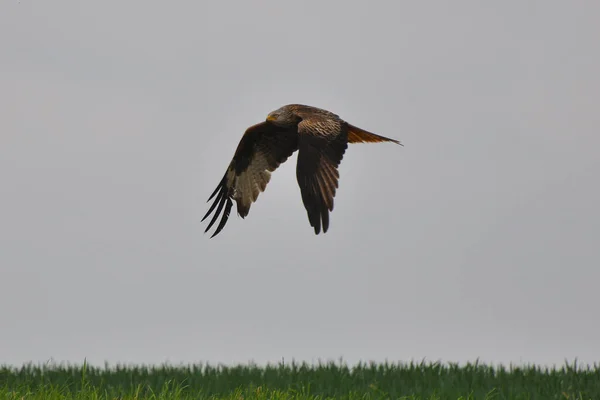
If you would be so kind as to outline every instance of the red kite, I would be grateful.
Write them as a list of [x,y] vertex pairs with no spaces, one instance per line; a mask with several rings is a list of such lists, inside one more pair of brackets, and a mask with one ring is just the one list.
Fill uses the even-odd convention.
[[322,226],[323,232],[327,232],[329,225],[329,212],[333,210],[335,193],[338,186],[339,173],[337,169],[349,143],[382,142],[392,142],[402,145],[399,141],[374,134],[354,126],[343,120],[337,115],[319,108],[297,104],[290,104],[282,107],[268,114],[265,121],[249,127],[241,138],[232,160],[220,183],[207,201],[218,195],[202,220],[203,222],[216,207],[216,211],[205,232],[209,230],[224,209],[219,225],[211,238],[218,234],[226,224],[233,204],[232,199],[236,201],[238,215],[242,218],[247,217],[251,205],[266,188],[272,173],[297,150],[297,179],[310,224],[314,228],[315,234],[319,234]]

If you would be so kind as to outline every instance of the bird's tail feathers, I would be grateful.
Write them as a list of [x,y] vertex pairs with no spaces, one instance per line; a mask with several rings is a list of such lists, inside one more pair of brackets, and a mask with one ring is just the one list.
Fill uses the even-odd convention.
[[348,143],[366,143],[389,142],[393,142],[402,146],[404,145],[397,140],[378,135],[364,130],[355,126],[348,124]]

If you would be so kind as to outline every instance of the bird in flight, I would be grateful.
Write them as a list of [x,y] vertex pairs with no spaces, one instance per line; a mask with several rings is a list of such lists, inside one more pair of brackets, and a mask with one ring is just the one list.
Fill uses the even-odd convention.
[[298,149],[296,176],[308,219],[316,234],[328,232],[329,224],[329,214],[333,209],[335,196],[339,177],[338,168],[349,143],[393,142],[403,146],[398,140],[388,138],[364,130],[348,123],[332,112],[315,107],[298,104],[289,104],[269,113],[265,121],[247,128],[221,181],[207,201],[217,196],[202,221],[216,210],[205,232],[209,230],[221,214],[220,222],[211,238],[221,232],[227,222],[234,200],[236,201],[238,215],[242,218],[246,217],[252,204],[265,189],[273,172]]

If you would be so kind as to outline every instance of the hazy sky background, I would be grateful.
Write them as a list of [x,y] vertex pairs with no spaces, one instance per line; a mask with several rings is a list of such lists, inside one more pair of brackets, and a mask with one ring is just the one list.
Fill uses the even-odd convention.
[[[235,1],[2,1],[0,13],[0,363],[57,361],[126,362],[225,362],[334,359],[407,361],[416,360],[561,363],[567,358],[590,363],[600,360],[598,296],[600,277],[600,78],[599,1],[410,2],[390,1]],[[264,119],[268,112],[288,103],[304,103],[330,109],[352,123],[406,144],[350,145],[340,167],[341,180],[328,234],[315,236],[304,209],[295,176],[296,154],[278,169],[244,221],[234,212],[224,231],[213,240],[203,233],[207,199],[221,178],[246,127]]]

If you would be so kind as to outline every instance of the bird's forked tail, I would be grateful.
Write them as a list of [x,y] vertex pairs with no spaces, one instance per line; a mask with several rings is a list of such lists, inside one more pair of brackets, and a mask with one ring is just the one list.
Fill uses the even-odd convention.
[[404,145],[397,140],[378,135],[364,130],[355,126],[348,124],[348,143],[365,143],[388,142],[393,142],[402,146]]

